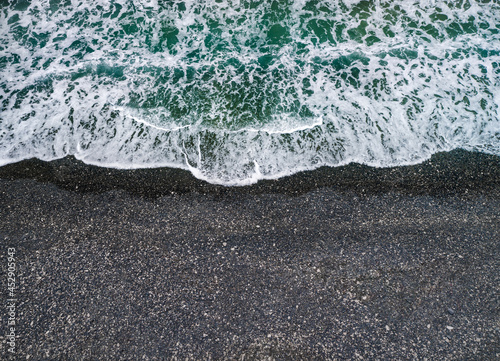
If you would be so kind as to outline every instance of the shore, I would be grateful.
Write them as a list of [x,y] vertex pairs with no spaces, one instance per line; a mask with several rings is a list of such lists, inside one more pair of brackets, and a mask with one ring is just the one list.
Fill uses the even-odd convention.
[[1,310],[0,354],[7,359],[54,360],[265,360],[392,359],[495,360],[500,358],[499,288],[500,282],[500,158],[484,154],[457,151],[439,154],[419,165],[381,170],[355,164],[337,168],[325,168],[251,186],[235,188],[211,185],[193,178],[188,172],[171,169],[118,170],[89,166],[72,158],[49,162],[31,160],[0,167],[1,301],[7,303],[8,248],[15,248],[16,277],[15,306],[15,355],[8,351],[7,308]]

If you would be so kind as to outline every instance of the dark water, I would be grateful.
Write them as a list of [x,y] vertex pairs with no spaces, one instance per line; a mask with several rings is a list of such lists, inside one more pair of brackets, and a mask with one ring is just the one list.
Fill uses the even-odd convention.
[[353,161],[374,166],[390,166],[419,163],[437,152],[460,148],[500,155],[500,3],[496,1],[411,1],[407,0],[381,1],[81,1],[2,1],[0,17],[0,165],[32,157],[48,160],[74,155],[87,163],[124,168],[171,166],[191,170],[195,176],[214,183],[247,184],[263,178],[273,178],[324,165],[339,166]]

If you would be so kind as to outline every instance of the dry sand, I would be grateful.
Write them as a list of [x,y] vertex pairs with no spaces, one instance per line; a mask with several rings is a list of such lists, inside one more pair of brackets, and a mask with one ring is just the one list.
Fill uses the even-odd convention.
[[10,246],[16,250],[16,355],[8,353],[6,306],[1,310],[0,345],[1,359],[60,360],[194,360],[211,359],[260,360],[389,359],[494,360],[500,357],[499,291],[500,189],[500,163],[498,157],[457,151],[438,155],[422,165],[389,169],[375,169],[358,165],[322,169],[245,188],[216,187],[197,180],[185,172],[168,169],[123,171],[87,166],[71,158],[48,163],[32,160],[0,168],[1,301],[7,303],[7,251]]

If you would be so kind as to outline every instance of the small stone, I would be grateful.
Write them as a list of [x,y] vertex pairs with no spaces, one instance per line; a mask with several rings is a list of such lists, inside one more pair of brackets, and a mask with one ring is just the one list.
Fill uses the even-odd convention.
[[447,310],[450,315],[456,314],[455,313],[455,312],[452,308],[448,308]]

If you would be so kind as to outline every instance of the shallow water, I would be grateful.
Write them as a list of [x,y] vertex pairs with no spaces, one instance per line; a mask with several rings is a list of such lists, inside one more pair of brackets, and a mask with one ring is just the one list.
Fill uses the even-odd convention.
[[263,178],[274,178],[325,165],[339,166],[353,161],[378,167],[419,163],[437,152],[460,148],[500,155],[500,3],[496,1],[405,1],[229,1],[68,1],[13,1],[0,3],[0,165],[34,157],[50,161],[71,154],[87,163],[122,168],[171,166],[191,170],[195,176],[217,184],[249,184]]

